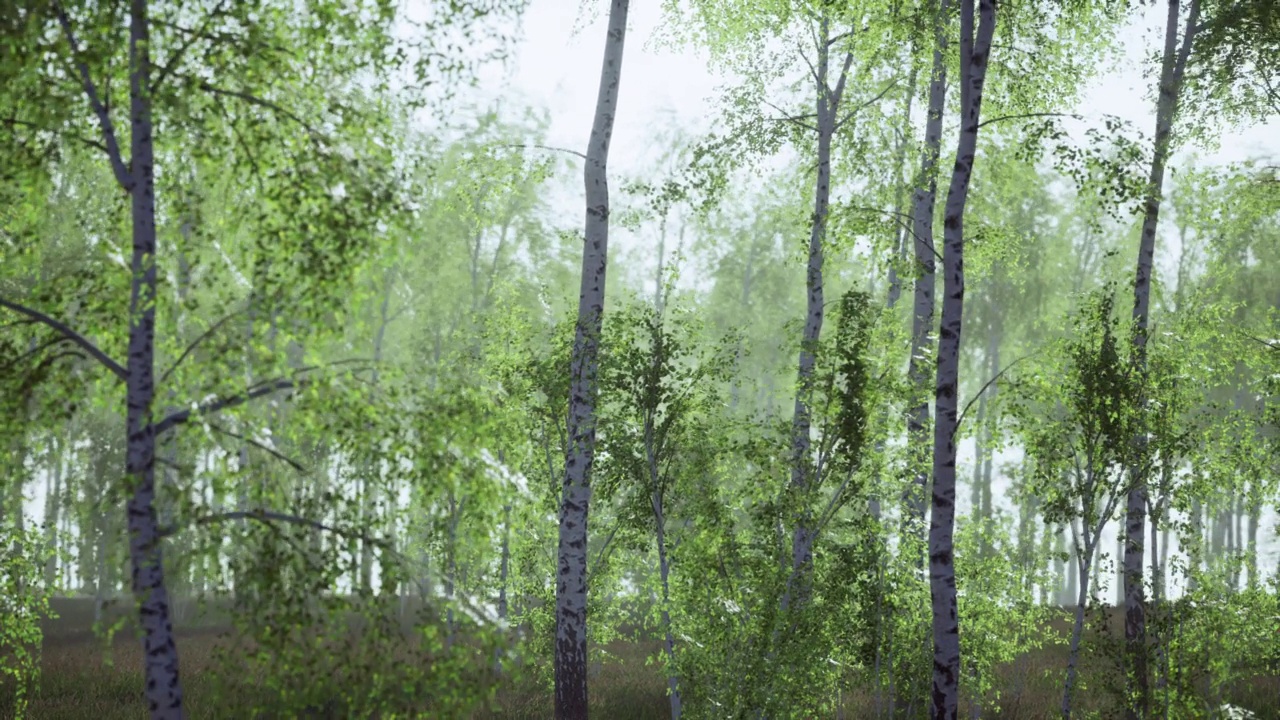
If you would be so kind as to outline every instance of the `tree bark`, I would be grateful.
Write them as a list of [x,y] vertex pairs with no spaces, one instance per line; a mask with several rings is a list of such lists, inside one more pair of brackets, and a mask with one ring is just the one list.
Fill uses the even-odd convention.
[[180,720],[185,717],[177,651],[170,619],[170,604],[164,578],[161,544],[155,508],[155,466],[156,436],[151,416],[155,388],[154,375],[155,306],[157,283],[153,129],[150,90],[150,42],[147,0],[132,0],[130,23],[130,79],[131,157],[128,189],[132,203],[132,284],[130,304],[127,370],[126,429],[127,437],[126,472],[132,490],[126,513],[132,571],[132,590],[138,600],[143,640],[145,691],[149,712],[153,720]]
[[931,716],[937,720],[957,719],[961,665],[954,554],[954,524],[956,485],[956,432],[958,421],[958,384],[964,293],[963,247],[964,213],[975,160],[984,84],[996,18],[996,0],[969,0],[961,0],[960,62],[961,128],[944,217],[944,293],[938,349],[935,412],[932,509],[929,536],[929,560],[934,658]]
[[821,18],[816,69],[817,167],[806,273],[806,317],[798,360],[797,384],[792,425],[792,453],[791,476],[795,517],[792,533],[792,559],[791,576],[795,582],[789,581],[782,600],[784,612],[797,597],[802,604],[808,595],[808,569],[812,564],[814,532],[813,518],[809,508],[811,492],[822,479],[816,476],[811,457],[811,411],[817,348],[824,319],[824,250],[830,191],[832,139],[836,130],[837,112],[847,70],[847,62],[838,82],[840,89],[833,92],[828,83],[829,72],[830,22],[825,15]]
[[568,445],[559,522],[558,575],[556,594],[555,712],[556,720],[585,720],[588,714],[587,641],[587,537],[590,494],[590,474],[595,448],[598,353],[605,294],[610,206],[607,182],[607,161],[618,101],[629,0],[612,0],[595,114],[584,166],[586,206],[579,304],[571,366],[571,383],[567,429]]
[[[1134,355],[1140,367],[1146,370],[1146,346],[1149,323],[1150,295],[1155,242],[1161,204],[1166,163],[1171,151],[1172,127],[1177,108],[1185,67],[1198,26],[1200,0],[1191,0],[1186,28],[1180,49],[1178,43],[1180,0],[1169,0],[1159,87],[1154,151],[1144,206],[1144,214],[1134,284]],[[1125,608],[1126,674],[1136,685],[1137,707],[1130,703],[1126,709],[1126,718],[1134,720],[1147,713],[1149,702],[1145,639],[1145,603],[1143,583],[1144,532],[1146,523],[1147,481],[1134,468],[1133,486],[1127,498],[1124,551],[1124,596]],[[1143,438],[1134,439],[1135,445],[1141,445]]]
[[[918,469],[904,496],[904,533],[918,538],[923,536],[926,507],[925,495],[928,475],[924,468],[924,458],[928,448],[929,408],[926,390],[928,379],[926,351],[933,324],[935,283],[934,210],[937,188],[937,168],[940,152],[943,114],[945,110],[946,78],[947,29],[950,0],[939,0],[934,20],[934,43],[924,144],[921,160],[921,175],[915,191],[912,215],[915,265],[912,335],[908,374],[910,384],[916,394],[916,400],[908,415],[908,444],[916,455],[914,466]],[[923,569],[924,556],[917,556],[918,565]]]

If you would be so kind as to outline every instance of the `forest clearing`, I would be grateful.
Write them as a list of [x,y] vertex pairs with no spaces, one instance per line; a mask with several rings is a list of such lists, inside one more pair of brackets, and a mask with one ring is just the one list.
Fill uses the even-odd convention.
[[14,0],[0,4],[0,718],[671,718],[1125,718],[1280,718],[1280,3],[1272,0],[583,0]]

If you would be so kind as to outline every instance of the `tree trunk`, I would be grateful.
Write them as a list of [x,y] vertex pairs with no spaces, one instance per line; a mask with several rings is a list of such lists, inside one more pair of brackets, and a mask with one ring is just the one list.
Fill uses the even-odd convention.
[[[782,599],[782,607],[785,612],[794,599],[801,605],[807,600],[815,528],[810,507],[812,493],[822,478],[816,476],[811,457],[811,410],[817,349],[824,318],[824,250],[830,190],[832,138],[836,130],[839,90],[833,93],[828,84],[830,35],[829,18],[822,16],[816,67],[817,168],[806,274],[806,317],[798,361],[797,385],[792,426],[791,484],[794,519],[792,538],[791,578]],[[838,84],[843,89],[845,75],[842,71]]]
[[932,703],[931,716],[937,720],[954,720],[958,714],[959,682],[961,666],[953,540],[956,486],[956,432],[958,421],[958,383],[964,294],[963,233],[964,213],[975,160],[984,84],[996,17],[995,0],[980,0],[975,12],[975,0],[963,0],[961,7],[960,59],[961,125],[956,158],[945,209],[944,228],[944,293],[938,351],[936,380],[932,509],[929,536],[929,563],[934,653]]
[[1089,594],[1089,576],[1092,554],[1092,549],[1085,551],[1086,558],[1082,561],[1077,557],[1073,563],[1079,575],[1082,580],[1076,602],[1075,616],[1070,641],[1066,679],[1064,685],[1063,698],[1061,708],[1063,720],[1069,720],[1071,716],[1071,700],[1077,674],[1077,666],[1084,623],[1084,617]]
[[[1145,373],[1147,332],[1149,327],[1150,292],[1156,234],[1161,206],[1165,168],[1171,149],[1172,126],[1177,107],[1185,67],[1198,24],[1199,0],[1191,0],[1187,25],[1181,48],[1178,47],[1179,10],[1180,0],[1169,0],[1156,118],[1155,146],[1144,206],[1144,215],[1135,276],[1133,320],[1135,324],[1134,343],[1135,358]],[[1126,709],[1126,718],[1133,720],[1148,713],[1149,701],[1145,640],[1145,606],[1143,582],[1144,537],[1147,484],[1145,477],[1135,476],[1127,498],[1124,552],[1124,587],[1127,675],[1136,685],[1130,684],[1138,701],[1137,707],[1130,703]],[[1143,437],[1134,438],[1135,445],[1143,443]]]
[[[935,282],[934,211],[937,189],[937,166],[940,153],[943,114],[945,110],[949,6],[951,0],[939,0],[934,20],[934,44],[920,179],[915,191],[912,215],[914,244],[915,275],[913,285],[914,302],[908,376],[916,398],[908,414],[908,444],[913,454],[914,477],[905,494],[903,534],[916,538],[923,537],[926,508],[925,495],[928,477],[924,466],[928,447],[929,407],[927,398],[928,364],[926,354],[933,325]],[[921,554],[917,559],[919,567],[923,568],[925,558]]]
[[669,581],[670,567],[666,538],[662,496],[659,492],[654,492],[652,498],[656,529],[656,537],[659,560],[660,579],[662,586],[662,602],[661,615],[665,636],[664,650],[667,656],[668,665],[667,680],[671,720],[680,720],[682,712],[682,704],[677,671],[671,618],[669,609],[670,599],[670,585]]
[[607,161],[618,100],[629,0],[612,0],[595,114],[584,166],[586,205],[580,295],[571,366],[571,383],[567,429],[568,445],[559,522],[558,577],[556,592],[555,715],[558,720],[586,720],[588,713],[587,662],[587,537],[590,494],[590,475],[595,446],[598,351],[605,295],[610,206],[607,182]]
[[155,261],[156,239],[153,136],[150,90],[150,44],[147,0],[132,0],[130,24],[131,159],[127,186],[132,202],[132,286],[129,312],[126,418],[126,472],[132,492],[128,500],[126,513],[132,571],[132,590],[138,600],[142,632],[146,699],[152,720],[179,720],[185,717],[177,651],[170,620],[169,598],[165,584],[159,531],[155,509],[155,465],[156,437],[153,423],[155,312],[157,277]]

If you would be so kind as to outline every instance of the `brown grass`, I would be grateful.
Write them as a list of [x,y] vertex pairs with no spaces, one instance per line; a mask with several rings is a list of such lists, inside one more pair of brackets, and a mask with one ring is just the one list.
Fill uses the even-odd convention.
[[[42,680],[28,716],[31,720],[108,720],[145,718],[145,705],[142,699],[141,646],[128,628],[117,635],[109,651],[91,632],[91,606],[85,601],[60,599],[54,604],[62,617],[48,626],[42,656]],[[655,642],[615,643],[608,648],[619,660],[597,668],[591,687],[593,717],[617,720],[667,717],[668,709],[664,680],[656,666],[646,666],[644,659],[659,649]],[[985,707],[985,717],[1028,719],[1057,717],[1066,652],[1062,645],[1029,653],[999,670],[1000,708]],[[217,689],[212,680],[215,667],[214,650],[224,640],[222,627],[200,626],[200,620],[188,612],[188,625],[179,627],[179,648],[189,715],[193,719],[231,717],[217,708]],[[500,689],[495,709],[475,714],[476,720],[532,720],[552,717],[551,693],[527,685]],[[1225,699],[1267,718],[1275,718],[1280,681],[1272,676],[1245,682]],[[846,717],[852,719],[873,717],[872,691],[865,689],[845,697]],[[1077,708],[1110,717],[1111,697],[1091,689],[1077,693]],[[1093,689],[1109,670],[1106,659],[1087,658],[1083,675]],[[0,720],[9,718],[10,688],[0,683]],[[1119,629],[1118,613],[1111,619]]]

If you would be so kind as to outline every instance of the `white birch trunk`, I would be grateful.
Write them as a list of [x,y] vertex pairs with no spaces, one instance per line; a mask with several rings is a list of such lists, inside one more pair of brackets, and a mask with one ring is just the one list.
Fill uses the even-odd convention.
[[618,100],[629,0],[612,0],[595,114],[584,167],[586,206],[579,306],[571,366],[571,383],[567,429],[568,445],[560,513],[556,599],[555,710],[556,720],[586,720],[588,711],[587,676],[587,526],[591,491],[589,482],[595,442],[598,350],[605,295],[609,222],[609,196],[607,182],[607,161]]

